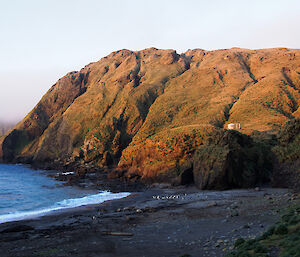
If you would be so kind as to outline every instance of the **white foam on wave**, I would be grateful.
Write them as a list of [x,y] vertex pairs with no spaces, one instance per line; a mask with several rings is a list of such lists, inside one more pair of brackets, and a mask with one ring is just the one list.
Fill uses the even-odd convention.
[[106,191],[96,194],[87,196],[80,198],[70,199],[66,199],[62,201],[56,203],[52,206],[44,209],[28,211],[11,213],[2,215],[0,215],[0,224],[13,221],[17,221],[31,218],[35,218],[49,214],[56,211],[73,208],[83,206],[102,203],[102,202],[110,200],[118,199],[126,197],[131,194],[126,192],[118,193],[113,193]]

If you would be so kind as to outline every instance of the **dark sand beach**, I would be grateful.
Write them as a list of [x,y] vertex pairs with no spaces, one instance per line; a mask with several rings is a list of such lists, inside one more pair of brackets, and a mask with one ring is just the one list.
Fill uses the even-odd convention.
[[249,238],[257,236],[264,231],[279,218],[281,209],[294,201],[292,193],[285,189],[260,188],[241,190],[219,191],[200,191],[193,187],[182,187],[171,189],[160,185],[140,192],[133,193],[127,198],[105,202],[101,204],[69,210],[65,212],[32,220],[13,222],[0,225],[0,249],[2,257],[55,256],[83,256],[90,257],[103,256],[107,257],[124,256],[136,257],[175,256],[223,256],[232,246],[234,241],[240,237]]

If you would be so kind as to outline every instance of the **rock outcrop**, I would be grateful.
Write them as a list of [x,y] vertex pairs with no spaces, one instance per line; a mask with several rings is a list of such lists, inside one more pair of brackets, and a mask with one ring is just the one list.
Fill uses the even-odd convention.
[[293,119],[288,122],[283,126],[278,135],[278,145],[272,149],[277,158],[277,162],[273,173],[272,180],[273,186],[282,187],[288,187],[300,191],[300,119]]
[[193,172],[194,181],[196,186],[201,189],[223,189],[245,187],[252,187],[258,183],[262,183],[266,182],[272,170],[272,158],[271,153],[256,143],[248,136],[235,131],[229,131],[219,130],[210,136],[207,143],[199,148],[194,155]]
[[[224,50],[208,51],[197,49],[180,54],[173,50],[162,50],[151,48],[136,52],[125,50],[114,52],[98,61],[86,66],[78,72],[70,72],[53,85],[33,110],[13,130],[0,140],[0,158],[6,162],[28,162],[37,164],[54,163],[61,165],[72,165],[106,167],[114,167],[119,169],[117,173],[129,177],[140,178],[145,181],[160,181],[169,180],[180,174],[183,166],[192,160],[195,151],[205,143],[208,135],[222,128],[227,128],[228,123],[237,122],[242,124],[242,133],[249,134],[253,131],[265,131],[269,133],[277,133],[283,124],[294,118],[300,117],[299,105],[300,101],[300,50],[278,48],[274,49],[250,50],[237,48]],[[232,155],[229,147],[228,153],[223,149],[219,149],[225,159]]]

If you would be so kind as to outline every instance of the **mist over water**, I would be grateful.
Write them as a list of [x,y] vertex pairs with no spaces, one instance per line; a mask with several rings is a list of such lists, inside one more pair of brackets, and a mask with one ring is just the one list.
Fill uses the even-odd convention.
[[45,215],[55,211],[87,205],[100,203],[109,200],[116,199],[128,196],[130,193],[119,193],[115,194],[105,191],[100,192],[95,190],[86,190],[68,186],[64,186],[63,183],[50,178],[45,175],[45,171],[33,170],[23,165],[12,165],[0,164],[0,223],[18,220]]

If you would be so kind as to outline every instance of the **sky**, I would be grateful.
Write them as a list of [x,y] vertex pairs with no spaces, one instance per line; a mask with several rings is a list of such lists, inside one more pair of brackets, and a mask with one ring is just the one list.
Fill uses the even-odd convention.
[[68,72],[80,69],[89,63],[96,61],[114,51],[121,49],[139,50],[151,47],[167,49],[174,49],[180,53],[189,49],[198,48],[209,50],[237,47],[254,49],[278,47],[300,48],[300,0],[153,0],[19,0],[0,0],[0,121],[17,121],[22,119],[38,102],[47,91],[57,80]]

